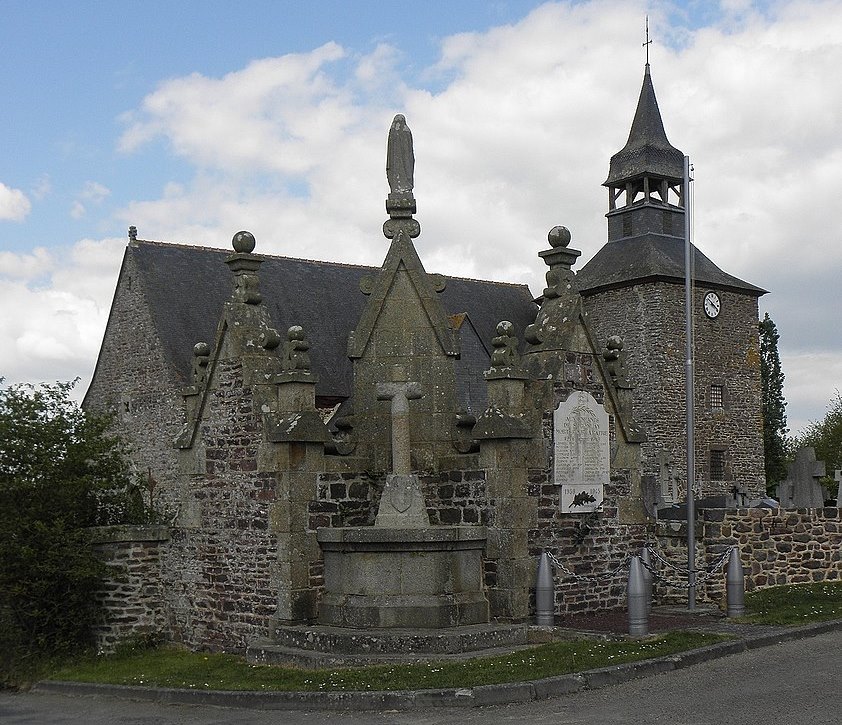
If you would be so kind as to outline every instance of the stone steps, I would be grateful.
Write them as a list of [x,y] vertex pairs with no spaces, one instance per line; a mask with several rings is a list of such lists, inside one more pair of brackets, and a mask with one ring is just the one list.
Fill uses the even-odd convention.
[[436,659],[460,659],[506,653],[528,645],[526,625],[511,625],[481,624],[430,631],[401,629],[387,630],[364,630],[322,626],[281,626],[276,628],[274,641],[258,641],[248,647],[247,658],[250,662],[270,664],[293,664],[305,667],[323,667],[414,662]]

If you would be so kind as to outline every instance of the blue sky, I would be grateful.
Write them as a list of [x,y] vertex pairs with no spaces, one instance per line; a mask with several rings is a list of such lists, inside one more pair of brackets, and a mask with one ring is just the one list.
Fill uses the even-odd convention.
[[394,112],[405,112],[415,137],[422,258],[430,271],[523,282],[540,292],[544,268],[537,256],[554,224],[568,225],[585,263],[605,240],[607,159],[624,144],[643,74],[643,16],[650,15],[652,73],[668,135],[696,166],[696,244],[725,270],[771,291],[760,303],[779,325],[792,427],[821,417],[842,376],[842,331],[834,291],[842,257],[840,230],[831,223],[842,145],[838,133],[842,91],[836,77],[842,64],[842,2],[836,0],[681,2],[622,0],[541,3],[536,0],[423,2],[161,2],[0,0],[0,307],[0,375],[11,381],[80,378],[83,391],[93,368],[130,223],[145,238],[224,247],[239,228],[254,230],[261,252],[380,265],[385,249],[382,235],[385,135]]

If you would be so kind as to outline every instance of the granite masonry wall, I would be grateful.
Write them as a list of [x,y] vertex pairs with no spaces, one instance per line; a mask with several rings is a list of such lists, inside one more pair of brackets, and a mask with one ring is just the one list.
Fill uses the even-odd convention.
[[[738,546],[745,575],[746,591],[781,585],[842,580],[842,508],[794,509],[754,509],[702,509],[697,524],[697,571],[712,567],[731,546]],[[678,522],[659,522],[656,531],[657,550],[674,565],[683,569],[687,564],[686,525]],[[722,605],[725,595],[725,570],[719,567],[716,573],[698,586],[697,595],[699,600]],[[664,603],[686,601],[686,590],[657,583],[655,601]],[[659,564],[658,569],[671,581],[680,582],[681,576]]]
[[146,482],[150,475],[155,483],[153,504],[168,521],[177,512],[179,495],[175,481],[177,457],[172,445],[184,422],[184,402],[178,390],[186,383],[178,378],[166,358],[150,313],[142,278],[135,264],[130,245],[125,256],[95,372],[84,402],[84,407],[95,412],[113,415],[115,427],[131,450],[130,462],[136,473]]
[[96,597],[102,609],[102,617],[95,631],[97,651],[110,653],[118,643],[133,638],[167,636],[166,594],[162,586],[161,569],[161,554],[169,539],[168,528],[163,526],[109,526],[92,529],[92,544],[95,552],[109,568],[110,574]]

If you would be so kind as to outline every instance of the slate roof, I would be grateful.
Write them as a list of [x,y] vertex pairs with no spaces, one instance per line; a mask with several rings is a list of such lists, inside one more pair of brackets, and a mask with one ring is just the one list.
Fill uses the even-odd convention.
[[[576,275],[577,285],[581,293],[585,295],[606,289],[629,286],[638,282],[658,280],[683,283],[685,278],[684,263],[684,240],[677,237],[650,233],[638,236],[614,240],[604,245],[599,251]],[[693,245],[694,277],[697,283],[725,290],[730,290],[757,296],[765,294],[765,290],[724,272]]]
[[[310,354],[313,370],[318,375],[317,396],[347,398],[352,393],[352,366],[347,354],[348,333],[356,326],[367,298],[359,289],[360,278],[379,272],[379,268],[266,255],[260,255],[264,261],[259,270],[260,290],[273,322],[281,333],[294,323],[303,327],[311,343]],[[137,240],[130,243],[126,251],[136,266],[167,359],[185,383],[189,380],[193,346],[197,341],[213,342],[224,302],[229,300],[233,286],[232,276],[224,261],[232,252],[226,250]],[[510,320],[521,335],[526,325],[533,323],[537,309],[527,286],[454,277],[446,277],[447,284],[440,297],[447,315],[466,313],[484,346],[467,345],[457,366],[457,377],[478,376],[489,367],[488,350],[498,321]]]
[[637,107],[626,146],[611,158],[608,179],[604,182],[604,186],[614,186],[621,182],[647,175],[653,175],[677,181],[683,179],[684,169],[684,156],[682,152],[671,145],[667,138],[663,124],[650,74],[649,64],[647,63]]

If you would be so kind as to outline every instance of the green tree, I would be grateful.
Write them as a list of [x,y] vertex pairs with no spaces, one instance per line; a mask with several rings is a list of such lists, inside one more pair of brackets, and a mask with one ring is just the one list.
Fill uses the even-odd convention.
[[0,378],[0,683],[10,678],[10,672],[47,653],[60,654],[89,643],[98,608],[94,595],[102,580],[104,568],[91,551],[87,529],[92,526],[143,520],[143,506],[133,494],[130,475],[119,441],[107,432],[107,420],[86,414],[69,397],[74,384],[3,386]]
[[834,397],[828,405],[828,411],[822,421],[810,423],[804,432],[797,440],[798,447],[810,446],[815,449],[817,459],[825,462],[829,478],[825,481],[831,489],[831,495],[835,497],[836,489],[832,477],[834,469],[842,469],[842,394],[837,390]]
[[779,334],[773,321],[767,312],[759,324],[764,438],[765,471],[767,490],[772,492],[777,484],[787,476],[788,441],[786,422],[786,403],[783,392],[784,375],[782,371],[778,347]]

